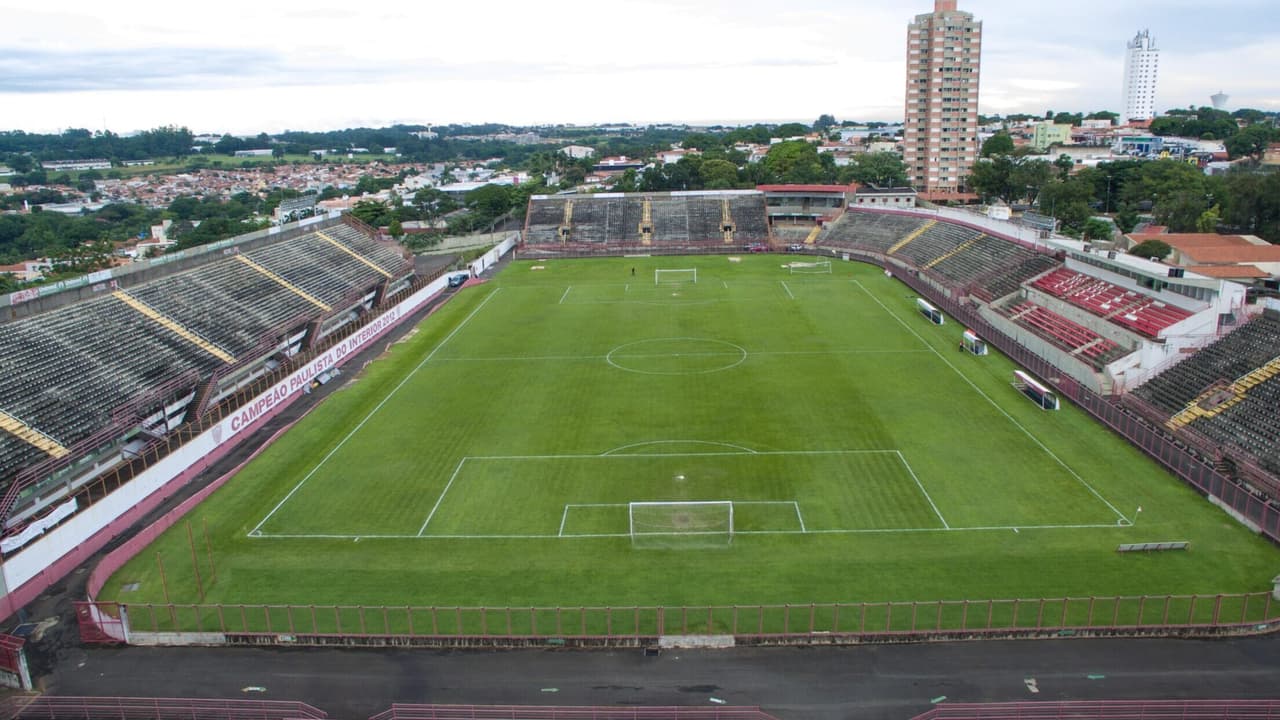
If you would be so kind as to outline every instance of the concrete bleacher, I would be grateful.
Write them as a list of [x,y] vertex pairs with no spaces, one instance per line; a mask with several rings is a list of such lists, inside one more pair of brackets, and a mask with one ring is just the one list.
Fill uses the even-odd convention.
[[1014,266],[1000,269],[979,280],[974,284],[973,293],[978,298],[987,302],[993,302],[1018,291],[1022,284],[1061,265],[1060,261],[1050,256],[1038,253],[1034,253]]
[[1193,355],[1158,375],[1135,390],[1134,394],[1171,415],[1180,411],[1215,384],[1228,383],[1247,374],[1280,356],[1280,314],[1268,312],[1242,326],[1220,340],[1201,349]]
[[1222,444],[1238,446],[1258,459],[1261,466],[1271,472],[1280,474],[1280,376],[1275,376],[1248,390],[1242,401],[1233,404],[1215,415],[1194,421],[1190,426]]
[[1155,338],[1166,328],[1189,317],[1192,313],[1144,294],[1115,285],[1105,280],[1062,267],[1039,278],[1033,283],[1033,287],[1086,310],[1115,324],[1147,337]]
[[890,254],[903,259],[921,268],[927,268],[935,261],[939,260],[969,243],[975,243],[982,232],[962,226],[939,222],[931,225],[924,231],[904,244],[900,244],[891,249]]
[[904,238],[917,231],[926,223],[925,219],[919,217],[884,213],[871,213],[850,211],[834,222],[826,226],[818,240],[819,244],[854,247],[884,254],[893,246]]
[[[569,197],[536,196],[530,200],[524,240],[526,246],[548,248],[552,245],[630,248],[638,246],[701,247],[726,241],[725,225],[731,226],[733,242],[768,242],[770,234],[762,193],[679,193],[586,195]],[[652,233],[642,233],[641,228],[646,216],[647,207]]]
[[233,364],[252,362],[271,346],[263,343],[326,315],[328,307],[412,272],[412,263],[404,255],[353,226],[340,223],[218,259],[197,267],[9,323],[0,324],[0,400],[0,415],[14,427],[0,431],[0,484],[24,467],[47,459],[50,455],[20,434],[34,432],[68,448],[113,425],[117,410],[169,383],[190,381],[192,392],[197,378],[207,378]]
[[1015,268],[1034,258],[1046,257],[1020,244],[983,234],[981,234],[970,243],[963,244],[952,253],[936,260],[930,265],[930,269],[960,284],[967,284],[989,275],[995,270],[1003,268]]
[[1129,350],[1082,325],[1027,300],[1016,300],[996,309],[1004,316],[1055,346],[1089,364],[1095,371],[1099,371],[1108,364],[1128,354]]

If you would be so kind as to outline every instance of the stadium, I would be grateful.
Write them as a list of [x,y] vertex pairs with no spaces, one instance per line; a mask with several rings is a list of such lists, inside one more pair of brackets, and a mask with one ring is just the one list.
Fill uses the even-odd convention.
[[1246,304],[1243,287],[1127,256],[1111,257],[1072,241],[967,212],[860,202],[854,188],[774,187],[754,191],[533,197],[525,228],[473,263],[460,291],[349,217],[321,217],[10,299],[0,337],[10,378],[2,402],[5,611],[12,615],[103,548],[76,614],[84,641],[144,645],[715,646],[1080,635],[1228,635],[1267,632],[1280,615],[1273,594],[1280,447],[1280,312]]

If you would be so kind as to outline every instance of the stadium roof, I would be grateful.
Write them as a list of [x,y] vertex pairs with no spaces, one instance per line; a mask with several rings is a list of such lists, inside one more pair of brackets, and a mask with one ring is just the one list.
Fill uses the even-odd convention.
[[772,185],[757,185],[757,190],[768,193],[790,192],[795,193],[845,193],[853,190],[855,186],[812,184],[776,184]]
[[1220,279],[1264,279],[1272,276],[1268,273],[1251,264],[1241,264],[1239,265],[1222,265],[1190,266],[1185,268],[1190,272],[1209,277]]

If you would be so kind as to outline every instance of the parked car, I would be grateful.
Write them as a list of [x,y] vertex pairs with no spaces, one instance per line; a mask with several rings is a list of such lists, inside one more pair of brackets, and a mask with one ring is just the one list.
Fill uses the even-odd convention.
[[471,276],[467,273],[457,273],[450,276],[448,280],[448,288],[457,288],[463,285]]
[[790,244],[787,248],[787,252],[802,252],[805,250],[805,246],[802,244]]

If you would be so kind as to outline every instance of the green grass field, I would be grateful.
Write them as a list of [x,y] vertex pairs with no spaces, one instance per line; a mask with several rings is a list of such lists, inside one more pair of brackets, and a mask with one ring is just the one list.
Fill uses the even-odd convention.
[[[962,327],[932,325],[916,314],[912,292],[871,266],[835,262],[832,274],[790,274],[784,257],[752,255],[736,261],[721,257],[515,262],[489,283],[467,289],[316,409],[191,515],[209,603],[515,606],[758,604],[1240,592],[1267,590],[1279,564],[1276,551],[1073,407],[1043,412],[1011,387],[1013,365],[1001,356],[976,357],[956,350]],[[179,524],[110,579],[102,598],[134,603],[163,601],[157,555],[163,560],[172,601],[197,600],[186,524]],[[629,502],[733,502],[734,535],[681,536],[699,518],[680,510],[670,516],[676,542],[655,547],[631,542]],[[1117,554],[1118,543],[1191,540],[1187,553]],[[697,283],[654,283],[654,268],[697,268]],[[207,524],[216,576],[212,583],[202,536]]]

